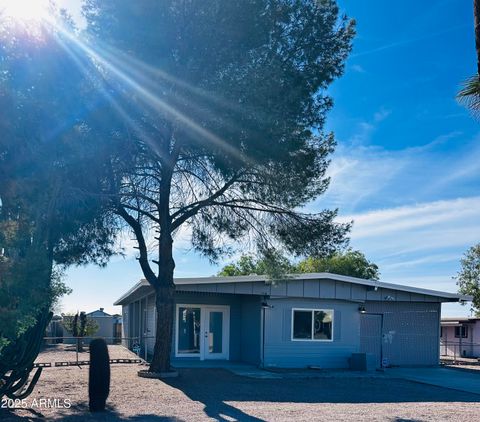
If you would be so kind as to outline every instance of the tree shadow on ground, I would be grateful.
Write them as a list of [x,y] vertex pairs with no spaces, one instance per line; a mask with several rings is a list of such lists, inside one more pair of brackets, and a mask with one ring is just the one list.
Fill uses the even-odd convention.
[[[204,410],[207,415],[219,421],[224,421],[233,419],[249,421],[258,421],[262,420],[244,413],[228,403],[233,402],[307,403],[341,403],[350,404],[422,402],[469,402],[476,403],[480,402],[480,395],[432,386],[399,379],[375,377],[355,378],[329,378],[325,377],[304,379],[258,379],[235,375],[225,370],[219,369],[181,369],[179,377],[166,380],[164,382],[180,390],[192,400],[202,402],[205,406]],[[406,421],[401,418],[397,421]]]
[[[164,384],[181,391],[193,402],[203,403],[203,413],[199,409],[198,420],[206,415],[221,422],[234,420],[259,422],[263,420],[241,410],[239,403],[249,403],[248,407],[253,409],[258,405],[258,409],[269,412],[268,420],[275,419],[275,404],[357,404],[400,403],[439,403],[443,402],[480,403],[480,395],[463,392],[397,379],[379,377],[371,378],[344,378],[272,379],[258,379],[235,375],[228,371],[220,369],[180,369],[180,377],[164,380],[147,380],[154,386]],[[172,416],[162,415],[162,403],[158,403],[159,414],[150,407],[148,413],[131,416],[124,416],[111,404],[106,412],[95,414],[89,412],[87,402],[80,402],[68,409],[60,409],[55,414],[55,420],[76,422],[89,421],[119,421],[132,422],[149,421],[158,422],[183,420]],[[0,408],[0,421],[13,422],[36,420],[43,417],[42,409],[11,411]],[[390,420],[398,422],[418,422],[414,419],[404,419],[393,414]],[[181,400],[177,406],[190,406],[190,400]],[[159,400],[159,396],[151,395],[143,400],[148,401]],[[265,409],[266,404],[270,409]]]

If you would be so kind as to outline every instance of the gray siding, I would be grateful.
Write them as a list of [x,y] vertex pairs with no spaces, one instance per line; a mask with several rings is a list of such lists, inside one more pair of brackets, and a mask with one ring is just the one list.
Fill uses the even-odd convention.
[[155,296],[156,295],[152,294],[147,296],[146,300],[147,314],[147,325],[145,334],[146,338],[147,350],[149,354],[153,354],[153,350],[155,341],[155,330],[156,326],[155,319]]
[[[368,348],[378,354],[379,343],[385,358],[393,365],[436,365],[439,360],[439,332],[440,304],[423,295],[380,288],[376,290],[356,285],[328,280],[292,280],[270,286],[260,282],[246,283],[241,287],[231,283],[193,286],[196,291],[191,291],[192,285],[177,286],[175,304],[229,305],[230,309],[230,341],[229,348],[230,360],[260,363],[262,358],[262,329],[261,293],[270,288],[273,296],[267,301],[275,307],[266,311],[265,349],[265,366],[290,367],[305,367],[311,365],[327,368],[347,368],[350,355]],[[334,309],[334,341],[291,341],[291,308]],[[154,293],[123,307],[124,335],[128,337],[147,335],[151,337],[147,342],[148,352],[153,352],[155,329],[155,308]],[[364,303],[368,313],[383,313],[383,333],[376,338],[370,331],[364,331],[369,338],[361,338],[359,303]],[[188,358],[176,358],[172,349],[172,359],[192,359]],[[286,297],[287,294],[298,295],[303,297]],[[146,315],[142,309],[147,309]],[[243,292],[251,294],[238,294]]]
[[383,330],[381,342],[383,357],[387,359],[389,364],[402,366],[415,365],[437,365],[439,361],[439,334],[440,304],[429,302],[366,302],[367,313],[378,313],[383,314]]
[[[261,347],[261,301],[260,297],[250,296],[251,297],[246,296],[242,298],[241,305],[241,360],[248,363],[259,364],[261,359],[260,357]],[[230,335],[236,335],[232,331]]]
[[177,291],[239,294],[246,295],[267,295],[275,297],[313,298],[366,301],[379,301],[434,302],[441,302],[439,297],[413,293],[384,288],[377,288],[375,291],[374,287],[327,279],[292,280],[278,281],[273,284],[269,284],[262,281],[234,283],[210,283],[188,284],[180,284],[175,287]]
[[129,347],[129,342],[127,338],[128,336],[128,332],[130,321],[129,309],[129,305],[123,305],[122,308],[122,322],[123,320],[122,329],[122,345],[126,347]]
[[94,316],[92,317],[88,317],[96,322],[98,326],[98,329],[93,336],[96,337],[105,337],[106,342],[109,344],[113,344],[114,326],[114,316],[100,316],[96,317]]
[[[309,300],[287,299],[270,299],[269,303],[275,307],[266,311],[265,348],[265,366],[290,367],[305,367],[313,365],[325,368],[347,368],[350,355],[359,350],[359,320],[358,303],[334,300]],[[333,341],[291,341],[292,308],[334,309],[333,333]]]

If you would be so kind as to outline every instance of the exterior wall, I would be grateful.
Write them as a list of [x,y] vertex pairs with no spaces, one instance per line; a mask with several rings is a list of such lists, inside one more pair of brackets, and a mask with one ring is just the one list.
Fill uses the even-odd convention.
[[465,324],[468,328],[468,338],[455,338],[455,326],[442,326],[442,336],[440,339],[440,356],[459,357],[463,357],[476,358],[480,357],[480,323],[473,322]]
[[[265,346],[262,352],[263,336],[263,322],[261,304],[261,294],[266,285],[258,283],[244,283],[242,288],[230,283],[215,285],[205,284],[194,287],[199,291],[188,291],[192,286],[177,286],[174,304],[225,305],[230,306],[230,329],[229,360],[258,364],[264,359],[265,366],[294,367],[318,366],[324,368],[347,368],[352,353],[361,352],[366,343],[361,334],[361,316],[358,305],[364,304],[368,314],[382,314],[383,330],[378,329],[368,340],[372,350],[388,360],[390,365],[436,365],[439,361],[439,334],[440,302],[434,297],[384,289],[368,290],[362,286],[326,280],[310,280],[297,282],[290,281],[267,287],[272,290],[278,290],[279,296],[271,297],[267,302],[274,307],[265,311]],[[333,341],[291,341],[292,308],[319,309],[334,309]],[[131,337],[146,336],[147,352],[153,353],[155,329],[155,305],[154,294],[149,294],[123,307],[124,336]],[[175,357],[175,338],[172,340],[172,359],[199,359]],[[302,297],[285,297],[296,294]],[[322,298],[312,297],[321,294]]]
[[260,364],[261,360],[261,346],[262,332],[261,317],[262,313],[261,306],[261,298],[258,296],[243,296],[241,303],[241,361],[253,364]]
[[[306,367],[311,365],[323,368],[348,368],[351,354],[359,351],[359,320],[358,303],[334,300],[277,299],[271,299],[267,301],[274,307],[266,310],[264,362],[266,367]],[[291,339],[292,315],[292,308],[321,309],[334,309],[333,330],[333,341],[300,341]]]
[[130,323],[129,305],[122,305],[122,318],[123,322],[122,327],[122,344],[125,348],[130,346],[128,338],[129,323]]
[[[216,305],[226,305],[230,306],[230,312],[229,359],[235,361],[241,360],[241,332],[241,297],[237,295],[208,294],[204,295],[196,293],[179,293],[177,292],[175,296],[175,305],[180,304]],[[174,329],[172,345],[172,359],[184,360],[189,358],[175,357],[175,346],[176,338]],[[177,320],[176,322],[177,315],[175,311],[174,322],[174,327],[176,326]]]
[[397,366],[422,365],[439,365],[439,355],[440,307],[440,303],[433,303],[367,302],[365,305],[367,314],[383,314],[383,327],[382,338],[380,339],[383,358],[387,360],[389,365]]
[[[175,308],[177,304],[220,305],[228,305],[230,309],[229,359],[233,361],[243,361],[258,364],[260,357],[260,296],[249,296],[222,294],[209,294],[181,292],[175,295]],[[129,332],[131,337],[138,337],[139,327],[143,326],[137,319],[141,317],[146,318],[145,327],[145,340],[139,340],[142,347],[141,356],[145,352],[143,347],[146,342],[147,353],[152,355],[155,341],[155,295],[151,294],[131,304],[123,306],[123,328],[124,336]],[[175,357],[175,331],[174,329],[172,345],[172,359],[185,360],[198,358]],[[175,311],[174,322],[175,327],[177,315]],[[127,346],[131,347],[134,343],[130,342]]]
[[147,296],[145,305],[146,307],[146,329],[144,333],[145,335],[145,339],[147,347],[147,351],[149,354],[153,353],[153,350],[155,342],[156,316],[155,296],[156,295],[152,294]]
[[115,318],[112,316],[91,316],[89,317],[97,323],[99,327],[97,331],[94,335],[94,337],[105,337],[106,342],[109,344],[113,344],[114,330],[114,324]]

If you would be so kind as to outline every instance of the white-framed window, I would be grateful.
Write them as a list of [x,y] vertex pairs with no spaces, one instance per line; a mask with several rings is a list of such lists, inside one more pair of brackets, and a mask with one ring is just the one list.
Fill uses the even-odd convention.
[[332,309],[315,309],[293,308],[292,311],[291,334],[291,341],[333,341],[333,334],[334,312]]
[[468,326],[456,326],[455,329],[455,338],[468,338]]

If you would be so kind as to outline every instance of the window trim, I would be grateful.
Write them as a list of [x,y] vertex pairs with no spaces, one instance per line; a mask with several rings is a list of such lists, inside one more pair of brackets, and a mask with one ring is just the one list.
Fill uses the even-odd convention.
[[[317,308],[291,308],[291,341],[300,342],[334,342],[334,333],[335,313],[333,309]],[[331,312],[332,316],[332,333],[331,339],[314,339],[314,311]],[[310,311],[312,315],[311,332],[311,339],[302,339],[294,338],[294,311]]]
[[[456,326],[454,332],[454,338],[460,338],[465,339],[469,338],[468,336],[469,332],[468,327],[467,325],[459,325],[461,326]],[[458,327],[459,329],[459,335],[457,336],[456,332]],[[463,331],[465,332],[465,336],[463,335]]]

